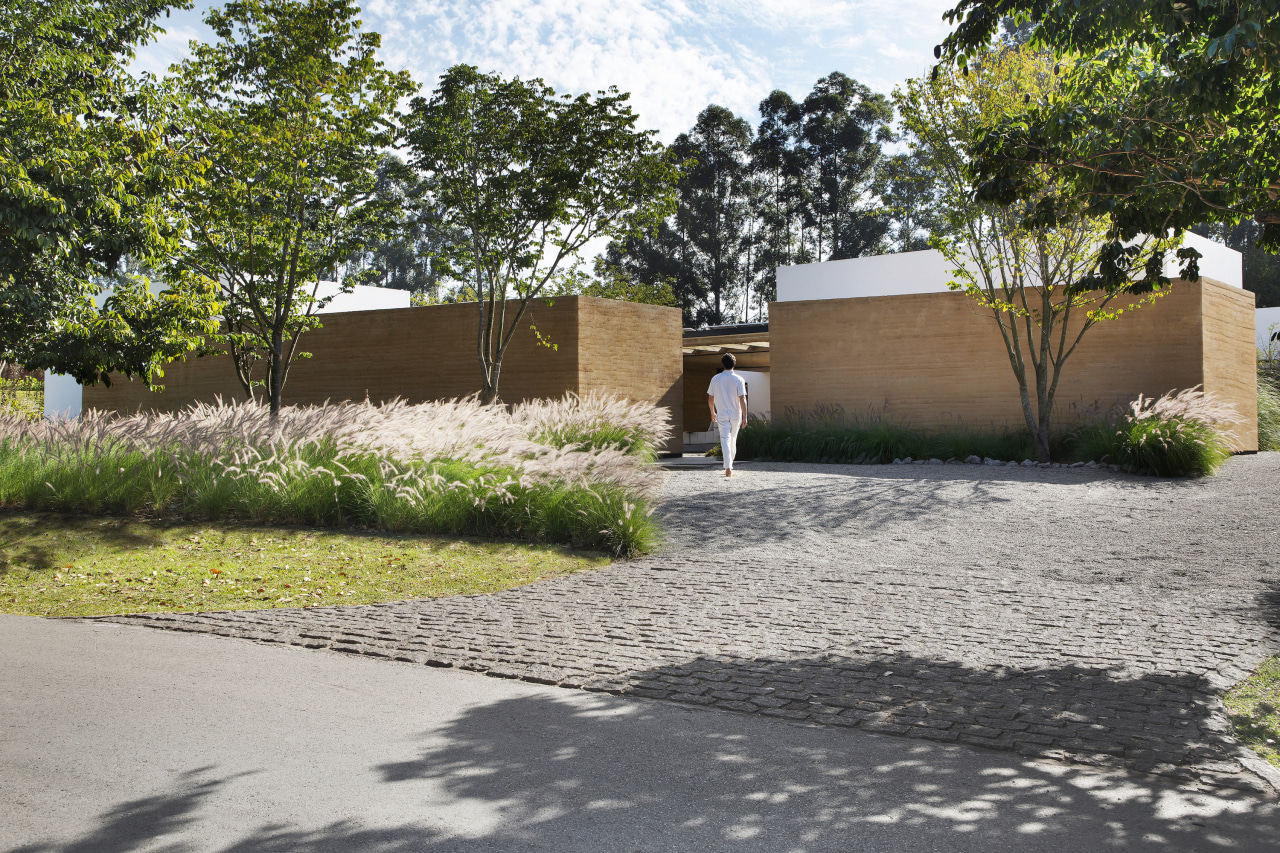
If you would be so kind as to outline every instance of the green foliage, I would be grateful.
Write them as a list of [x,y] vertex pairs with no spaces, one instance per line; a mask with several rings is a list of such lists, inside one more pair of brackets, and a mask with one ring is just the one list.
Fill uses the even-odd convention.
[[190,245],[169,267],[174,279],[192,278],[221,284],[223,338],[248,396],[262,392],[276,412],[291,361],[297,356],[300,334],[320,324],[314,314],[328,295],[317,289],[348,257],[386,236],[398,221],[400,200],[375,191],[384,149],[397,140],[396,103],[416,88],[405,72],[390,74],[374,56],[381,37],[360,31],[358,9],[350,0],[236,0],[205,17],[219,41],[192,45],[192,58],[178,67],[183,87],[196,102],[190,141],[210,163],[208,181],[183,198],[192,222]]
[[[388,407],[342,405],[283,410],[276,421],[257,405],[197,407],[182,414],[120,418],[96,414],[75,421],[33,424],[0,417],[0,505],[40,511],[124,515],[142,512],[162,517],[326,526],[367,526],[402,532],[468,534],[573,544],[627,556],[650,550],[658,540],[646,470],[665,420],[652,406],[594,397],[536,404],[509,413],[502,407],[479,407],[473,401]],[[628,422],[612,424],[602,413],[630,414]]]
[[1116,243],[1141,234],[1161,234],[1207,222],[1236,223],[1244,210],[1265,227],[1260,244],[1269,251],[1280,247],[1280,210],[1275,189],[1280,185],[1280,128],[1274,119],[1280,99],[1280,77],[1273,72],[1280,59],[1280,9],[1273,0],[1153,2],[1146,0],[962,0],[945,16],[958,26],[935,54],[964,66],[985,49],[1004,15],[1034,25],[1030,43],[1069,61],[1062,96],[1038,103],[1025,115],[998,123],[978,146],[975,168],[981,198],[1004,201],[1041,195],[1048,170],[1057,187],[1035,207],[1034,218],[1047,222],[1069,211],[1109,217]]
[[415,98],[405,128],[413,165],[426,175],[435,207],[442,215],[442,226],[464,236],[453,257],[453,274],[471,286],[478,300],[478,355],[482,376],[482,398],[487,404],[497,399],[503,356],[527,309],[590,240],[641,226],[667,212],[677,171],[651,131],[637,132],[627,96],[611,88],[596,95],[560,96],[540,80],[507,79],[460,64],[446,71],[431,98]]
[[152,295],[145,280],[120,272],[122,258],[153,262],[176,248],[183,223],[174,210],[175,197],[200,185],[203,165],[178,143],[175,128],[184,121],[182,100],[169,86],[148,78],[136,80],[125,71],[136,47],[151,40],[158,29],[153,19],[172,4],[150,0],[49,0],[40,3],[0,0],[0,223],[0,360],[67,373],[87,384],[105,381],[112,370],[150,381],[163,374],[159,366],[196,348],[214,327],[218,308],[213,288],[198,282],[176,282],[163,296]]
[[31,378],[21,379],[0,379],[0,414],[14,414],[33,420],[43,417],[44,409],[44,384],[42,379]]
[[775,271],[779,265],[856,257],[882,249],[890,221],[875,197],[883,190],[881,145],[892,136],[887,127],[893,113],[885,98],[838,71],[820,79],[801,102],[779,89],[760,103],[761,122],[754,134],[748,122],[720,105],[709,105],[700,113],[693,127],[674,141],[671,152],[683,165],[675,210],[655,228],[636,231],[612,242],[606,252],[606,264],[640,283],[670,282],[687,326],[706,326],[764,317],[776,290]]
[[446,301],[466,301],[467,293],[453,291],[457,283],[450,277],[447,257],[457,254],[459,245],[466,236],[444,226],[442,214],[433,207],[428,183],[396,155],[387,155],[380,163],[373,191],[374,203],[400,210],[395,227],[390,234],[358,250],[345,260],[341,275],[362,284],[409,291],[413,305],[437,304]]
[[601,422],[593,424],[572,424],[551,427],[535,433],[534,439],[540,443],[559,448],[575,448],[591,450],[610,448],[618,449],[624,453],[651,462],[657,460],[657,449],[652,436],[647,430],[625,423]]
[[1231,455],[1236,446],[1231,427],[1239,417],[1233,407],[1195,388],[1154,398],[1138,397],[1118,424],[1114,461],[1129,469],[1164,477],[1212,475]]
[[974,198],[970,177],[972,151],[990,125],[1022,113],[1025,99],[1053,97],[1059,87],[1052,58],[1031,49],[1006,46],[974,56],[963,74],[943,67],[927,78],[909,81],[893,94],[909,143],[916,180],[935,180],[934,244],[954,266],[952,288],[967,293],[993,319],[1018,384],[1022,411],[1040,461],[1050,461],[1055,399],[1064,366],[1084,336],[1099,321],[1113,319],[1158,297],[1168,283],[1161,268],[1134,266],[1144,249],[1143,242],[1117,249],[1106,242],[1105,222],[1086,216],[1058,217],[1053,223],[1030,223],[1026,212],[1052,192],[1052,180],[1043,178],[1041,191],[1025,203],[993,203]]
[[[1037,446],[1027,431],[959,426],[949,429],[928,430],[895,421],[885,413],[849,414],[839,407],[822,406],[808,412],[789,412],[772,422],[753,420],[738,434],[738,458],[817,463],[886,464],[898,459],[960,461],[970,456],[1016,462],[1036,458]],[[1074,429],[1051,436],[1052,457],[1065,462],[1093,462],[1117,464],[1132,472],[1167,477],[1212,475],[1233,452],[1233,439],[1228,426],[1235,413],[1229,407],[1195,389],[1154,399],[1141,398],[1127,409],[1102,412],[1084,411]]]
[[1235,735],[1247,746],[1280,770],[1280,656],[1274,656],[1267,659],[1246,679],[1229,690],[1224,698],[1224,703],[1232,722]]
[[958,427],[948,430],[932,431],[897,422],[885,413],[872,411],[865,414],[850,414],[838,407],[823,406],[809,412],[789,412],[773,421],[752,420],[738,435],[738,458],[818,463],[887,464],[896,459],[963,459],[971,455],[1002,460],[1019,461],[1035,457],[1034,446],[1026,432]]
[[1218,431],[1208,424],[1190,419],[1170,418],[1165,419],[1127,420],[1119,426],[1119,436],[1113,457],[1118,464],[1134,470],[1166,477],[1200,476],[1212,474],[1231,456],[1231,450]]
[[1258,431],[1259,451],[1280,451],[1280,384],[1265,373],[1260,372],[1258,378]]

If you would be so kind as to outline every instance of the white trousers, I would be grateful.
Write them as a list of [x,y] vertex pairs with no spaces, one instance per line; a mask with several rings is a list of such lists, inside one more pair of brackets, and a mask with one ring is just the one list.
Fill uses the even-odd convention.
[[725,470],[732,470],[734,459],[736,455],[736,442],[741,423],[741,417],[723,418],[717,417],[716,422],[720,437],[720,443]]

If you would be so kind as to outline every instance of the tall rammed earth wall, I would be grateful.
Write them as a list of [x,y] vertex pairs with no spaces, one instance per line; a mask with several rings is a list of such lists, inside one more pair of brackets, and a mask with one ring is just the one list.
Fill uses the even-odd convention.
[[[897,420],[929,428],[1024,425],[1016,381],[993,318],[961,292],[908,295],[773,303],[770,307],[772,409],[775,419],[790,410],[809,410],[819,404],[838,405],[850,413],[886,412]],[[1241,450],[1257,450],[1256,376],[1253,293],[1204,279],[1198,282],[1175,281],[1167,296],[1091,328],[1065,366],[1055,408],[1055,423],[1067,428],[1082,407],[1130,402],[1140,393],[1150,396],[1199,385],[1234,404],[1244,420],[1236,428]]]
[[[681,315],[678,309],[575,296],[535,301],[520,323],[505,356],[499,386],[501,398],[508,402],[560,397],[570,391],[583,395],[598,391],[656,403],[670,410],[673,429],[667,452],[681,452],[682,391]],[[313,357],[294,360],[283,393],[283,403],[293,405],[368,399],[376,403],[398,398],[418,402],[465,396],[480,390],[480,368],[476,353],[478,310],[475,303],[327,314],[322,327],[305,333],[299,347]],[[84,388],[84,407],[125,412],[140,410],[173,411],[198,401],[245,398],[228,355],[218,355],[167,364],[161,392],[152,392],[140,383],[115,376],[111,387],[97,386]]]

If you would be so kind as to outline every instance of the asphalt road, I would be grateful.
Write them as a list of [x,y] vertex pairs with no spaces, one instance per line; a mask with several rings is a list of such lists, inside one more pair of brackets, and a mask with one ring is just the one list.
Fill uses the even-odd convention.
[[338,654],[124,626],[0,616],[0,850],[82,853],[221,851],[225,853],[501,851],[812,851],[1273,850],[1280,835],[1280,808],[1245,796],[1179,790],[1156,778],[1024,759],[1008,754],[550,687]]

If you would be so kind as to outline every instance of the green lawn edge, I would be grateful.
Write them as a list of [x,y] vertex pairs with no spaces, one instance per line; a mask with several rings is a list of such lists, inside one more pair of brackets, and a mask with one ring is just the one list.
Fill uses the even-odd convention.
[[1224,698],[1224,703],[1231,719],[1235,736],[1272,766],[1280,770],[1280,656],[1273,656],[1264,661],[1250,676],[1229,690]]
[[71,618],[164,612],[197,612],[375,604],[415,599],[491,593],[610,564],[607,555],[560,546],[462,536],[392,533],[385,531],[158,520],[47,513],[0,512],[0,613],[58,618]]

